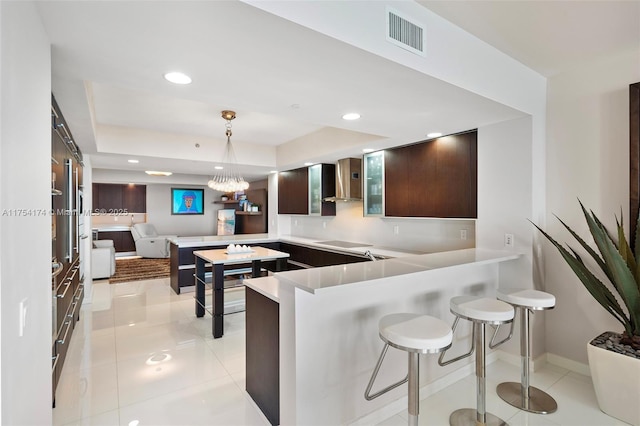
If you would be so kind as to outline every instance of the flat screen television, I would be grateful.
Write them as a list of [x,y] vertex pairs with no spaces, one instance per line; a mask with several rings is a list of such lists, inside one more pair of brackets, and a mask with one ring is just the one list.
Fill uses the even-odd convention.
[[180,188],[171,188],[171,215],[200,215],[204,214],[204,189]]

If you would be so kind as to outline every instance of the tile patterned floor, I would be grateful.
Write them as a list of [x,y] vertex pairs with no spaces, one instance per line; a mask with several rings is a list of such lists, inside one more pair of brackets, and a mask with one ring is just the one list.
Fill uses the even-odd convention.
[[[115,425],[134,426],[157,425],[269,425],[267,421],[244,390],[244,313],[225,316],[225,338],[214,340],[211,335],[210,317],[198,320],[194,314],[193,293],[177,295],[169,288],[168,278],[111,285],[104,281],[95,283],[92,303],[83,305],[82,318],[73,334],[56,397],[56,407],[53,414],[55,425]],[[559,405],[558,412],[546,416],[526,414],[501,401],[492,390],[502,381],[518,381],[519,369],[498,360],[487,367],[488,410],[513,425],[549,426],[554,425],[606,426],[625,425],[598,410],[590,378],[550,365],[535,374],[531,383],[553,394]],[[475,377],[470,376],[421,401],[420,425],[448,425],[448,415],[459,407],[475,407]],[[407,424],[407,413],[403,411],[381,423],[387,426]]]

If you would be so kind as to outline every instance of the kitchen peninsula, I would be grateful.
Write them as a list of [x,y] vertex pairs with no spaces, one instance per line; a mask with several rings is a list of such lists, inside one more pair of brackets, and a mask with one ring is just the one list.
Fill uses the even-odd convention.
[[[246,390],[273,424],[292,425],[316,425],[361,423],[370,425],[380,419],[366,417],[385,407],[398,411],[407,404],[399,400],[403,390],[396,390],[370,402],[365,401],[363,394],[382,345],[378,335],[377,321],[384,315],[395,312],[411,312],[428,314],[452,323],[453,317],[449,312],[449,298],[459,295],[493,295],[496,288],[512,281],[523,258],[515,252],[478,249],[466,249],[422,255],[412,255],[379,261],[283,272],[267,277],[245,280],[246,290],[247,365]],[[465,368],[469,360],[440,368],[434,359],[427,359],[421,370],[421,383],[443,386],[468,374]],[[379,383],[391,383],[406,374],[406,354],[391,349],[385,368],[380,372]],[[462,325],[454,338],[454,346],[467,348],[470,329]],[[270,340],[263,339],[264,335],[272,336]]]

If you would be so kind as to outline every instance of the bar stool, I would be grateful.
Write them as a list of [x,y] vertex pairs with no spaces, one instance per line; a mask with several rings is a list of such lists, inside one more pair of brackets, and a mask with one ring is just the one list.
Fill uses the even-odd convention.
[[[431,316],[407,313],[396,313],[382,317],[379,322],[379,336],[385,343],[379,358],[364,394],[365,399],[369,401],[403,384],[408,381],[408,422],[409,426],[418,424],[419,408],[419,354],[437,353],[450,347],[452,340],[452,331],[448,324],[441,320]],[[371,389],[381,366],[389,346],[408,352],[408,374],[404,379],[389,386],[371,395]]]
[[520,310],[520,324],[521,378],[521,383],[507,382],[499,384],[496,390],[499,396],[506,402],[513,406],[532,413],[545,414],[552,413],[557,410],[557,402],[545,392],[529,384],[529,369],[531,340],[529,322],[529,315],[532,311],[551,309],[555,306],[555,297],[549,293],[528,289],[502,289],[497,291],[496,295],[498,299],[513,305],[516,311]]
[[490,298],[469,296],[457,296],[450,299],[450,312],[456,316],[453,326],[454,333],[460,318],[473,322],[472,344],[469,352],[450,360],[444,361],[446,350],[441,353],[438,362],[441,366],[444,366],[472,355],[475,349],[476,355],[477,409],[460,409],[453,412],[450,416],[449,423],[453,426],[470,425],[474,426],[478,424],[487,425],[508,425],[503,420],[492,414],[486,412],[486,384],[485,380],[486,374],[486,353],[485,349],[486,333],[486,324],[497,325],[513,322],[514,310],[512,306],[502,301]]

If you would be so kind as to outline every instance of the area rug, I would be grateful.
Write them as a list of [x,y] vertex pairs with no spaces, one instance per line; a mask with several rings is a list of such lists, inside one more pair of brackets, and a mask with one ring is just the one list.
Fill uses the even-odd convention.
[[115,275],[109,278],[109,283],[112,284],[133,281],[162,278],[166,278],[170,276],[170,259],[128,258],[123,259],[116,259],[116,270]]

